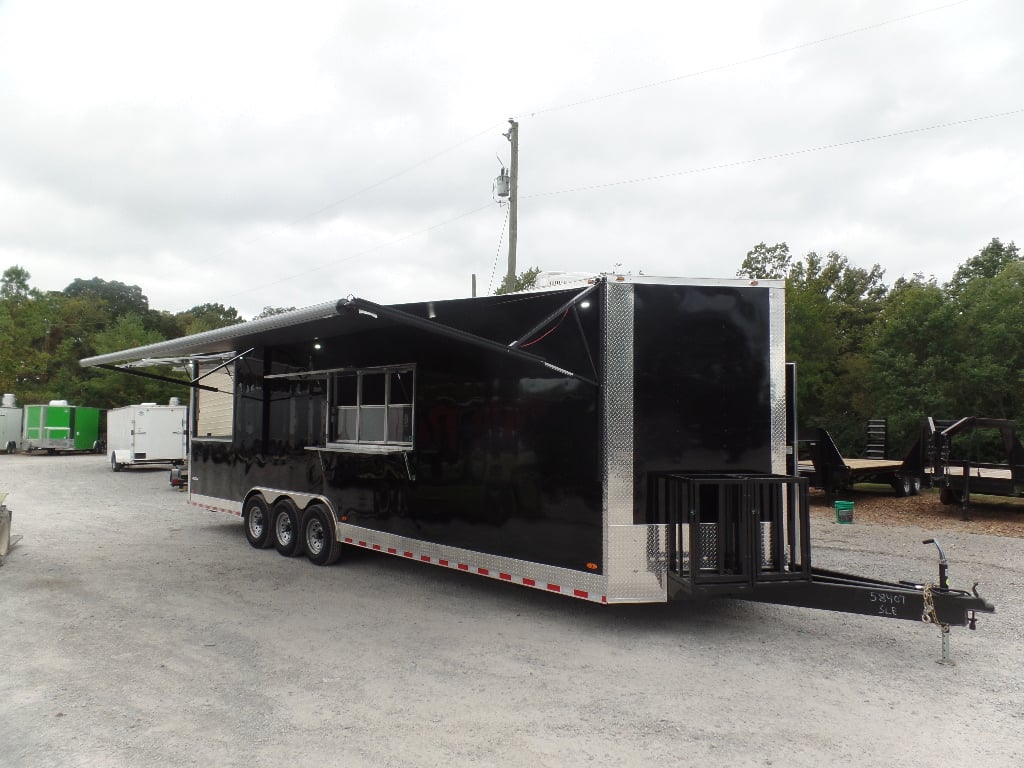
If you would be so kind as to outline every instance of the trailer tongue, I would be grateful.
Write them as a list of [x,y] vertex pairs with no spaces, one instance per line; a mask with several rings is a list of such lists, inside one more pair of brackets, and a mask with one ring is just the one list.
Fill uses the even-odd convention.
[[[668,595],[675,600],[724,596],[755,601],[933,623],[943,632],[943,659],[949,661],[948,634],[950,626],[976,627],[976,612],[994,612],[994,607],[977,594],[949,588],[948,562],[941,546],[938,579],[933,583],[889,582],[812,567],[806,478],[759,476],[728,476],[667,474],[651,479],[651,522],[668,525]],[[939,544],[931,538],[925,544]]]

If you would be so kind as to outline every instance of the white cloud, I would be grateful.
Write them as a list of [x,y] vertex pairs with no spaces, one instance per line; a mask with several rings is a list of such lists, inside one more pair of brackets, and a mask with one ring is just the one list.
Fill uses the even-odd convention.
[[786,240],[794,253],[838,249],[859,265],[881,263],[890,279],[919,270],[943,279],[993,237],[1021,240],[1024,203],[1019,195],[1021,114],[802,154],[808,149],[1024,108],[1024,71],[1016,38],[1024,8],[1009,0],[974,0],[943,8],[923,0],[847,2],[612,3],[306,2],[92,2],[10,0],[0,6],[0,205],[0,268],[20,263],[40,288],[61,289],[78,276],[139,284],[154,308],[175,311],[208,301],[232,305],[248,317],[269,306],[304,306],[351,293],[386,302],[468,295],[472,273],[483,292],[504,274],[503,212],[491,198],[491,180],[508,156],[507,117],[520,120],[519,265],[568,270],[641,269],[648,273],[731,276],[753,244]]

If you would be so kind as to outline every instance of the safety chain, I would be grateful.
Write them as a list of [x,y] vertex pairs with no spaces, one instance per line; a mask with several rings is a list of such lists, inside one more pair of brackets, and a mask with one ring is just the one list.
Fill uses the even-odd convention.
[[921,621],[927,624],[939,624],[937,615],[935,609],[932,592],[934,585],[928,585],[924,587],[923,594],[924,605]]
[[924,605],[921,620],[923,623],[936,625],[943,634],[948,633],[951,625],[940,623],[935,607],[932,593],[935,585],[931,584],[924,587],[923,594]]

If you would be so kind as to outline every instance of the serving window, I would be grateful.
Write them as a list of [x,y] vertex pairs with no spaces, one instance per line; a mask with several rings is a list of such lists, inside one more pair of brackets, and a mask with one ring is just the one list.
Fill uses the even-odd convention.
[[364,369],[331,373],[329,379],[333,417],[329,422],[328,444],[411,447],[413,442],[415,370],[413,366]]

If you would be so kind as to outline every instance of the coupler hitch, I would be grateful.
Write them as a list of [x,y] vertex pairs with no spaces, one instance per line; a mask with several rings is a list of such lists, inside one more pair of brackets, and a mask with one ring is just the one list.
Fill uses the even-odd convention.
[[[935,544],[939,554],[939,571],[937,584],[923,586],[923,610],[921,618],[922,622],[933,624],[941,630],[942,646],[941,656],[937,663],[951,666],[956,664],[950,657],[950,624],[940,620],[935,603],[936,598],[940,598],[951,595],[960,595],[967,596],[968,593],[958,590],[951,590],[949,586],[948,560],[944,551],[937,539],[931,538],[923,541],[924,545]],[[967,625],[971,631],[977,629],[977,619],[975,610],[970,608],[967,612]],[[978,583],[976,581],[971,589],[974,597],[981,600],[977,590]]]

